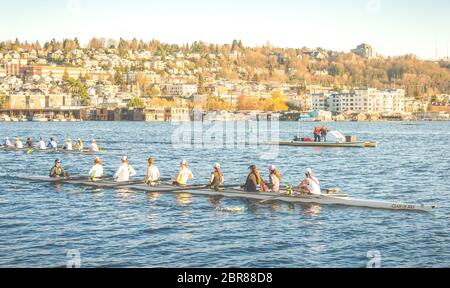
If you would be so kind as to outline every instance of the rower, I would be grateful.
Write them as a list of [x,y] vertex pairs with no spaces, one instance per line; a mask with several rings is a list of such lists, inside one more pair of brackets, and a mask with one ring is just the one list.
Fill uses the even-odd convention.
[[220,187],[224,182],[224,178],[223,174],[221,170],[221,166],[219,163],[215,163],[213,167],[213,171],[209,180],[209,185],[212,187],[210,188],[216,190],[214,191],[219,191]]
[[91,181],[97,181],[104,176],[103,162],[102,161],[99,157],[95,157],[94,160],[94,164],[90,171],[89,172],[89,177]]
[[114,178],[116,182],[126,182],[130,180],[130,176],[131,177],[136,175],[136,171],[134,169],[129,163],[128,157],[127,156],[123,156],[121,159],[121,165],[116,173],[115,172]]
[[37,143],[37,148],[41,150],[46,150],[47,148],[44,141],[43,137],[40,137],[38,144]]
[[92,152],[98,152],[99,150],[99,148],[95,139],[93,139],[92,142],[89,147],[89,151]]
[[69,177],[69,174],[63,169],[61,165],[61,161],[58,159],[57,159],[49,174],[49,177],[54,178],[58,178]]
[[7,148],[9,148],[13,147],[13,146],[10,141],[9,137],[6,137],[5,140],[5,144],[3,145]]
[[188,167],[189,164],[188,164],[187,160],[182,160],[180,164],[180,169],[177,176],[176,175],[176,180],[172,183],[175,185],[182,186],[186,186],[188,181],[188,180],[192,180],[194,177],[192,172]]
[[280,192],[281,172],[280,174],[279,170],[274,165],[270,165],[269,168],[269,183],[267,183],[268,187],[271,191],[271,192],[278,193]]
[[57,144],[56,139],[55,137],[51,137],[49,143],[47,144],[47,148],[53,149],[57,149]]
[[68,138],[63,148],[63,150],[72,151],[73,149],[72,141],[69,137],[69,140]]
[[22,149],[24,148],[23,143],[19,137],[16,137],[15,140],[14,147],[17,149]]
[[316,195],[321,195],[321,190],[320,183],[316,177],[313,174],[312,169],[308,168],[306,173],[305,174],[306,178],[300,183],[300,188],[302,193]]
[[26,147],[29,148],[33,148],[33,139],[30,137],[28,137],[26,143]]
[[146,175],[144,181],[147,185],[152,186],[156,186],[158,183],[160,179],[160,173],[158,167],[155,166],[155,158],[151,157],[148,160],[148,165]]
[[84,147],[84,144],[80,138],[78,138],[77,141],[76,146],[79,151],[83,151]]
[[256,166],[257,165],[251,165],[249,168],[250,171],[247,178],[246,182],[243,187],[245,192],[258,192],[258,186],[261,185],[261,179],[260,174]]

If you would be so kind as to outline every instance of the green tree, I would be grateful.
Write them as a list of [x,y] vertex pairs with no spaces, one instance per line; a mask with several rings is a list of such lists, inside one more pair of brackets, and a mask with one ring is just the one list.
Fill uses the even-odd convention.
[[6,95],[1,91],[0,92],[0,108],[3,108],[1,109],[5,108],[4,106],[6,105],[7,101]]
[[143,101],[139,97],[135,97],[131,99],[130,100],[128,104],[128,108],[143,108],[145,105]]
[[117,85],[121,85],[125,84],[124,78],[121,69],[116,69],[116,71],[114,75],[114,80],[116,84]]

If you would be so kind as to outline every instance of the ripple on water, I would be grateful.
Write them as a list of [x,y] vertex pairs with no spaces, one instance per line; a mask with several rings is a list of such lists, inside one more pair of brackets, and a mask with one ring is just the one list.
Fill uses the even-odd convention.
[[[0,123],[0,134],[11,131],[20,136],[56,135],[60,140],[68,137],[89,139],[94,137],[111,151],[101,156],[105,164],[105,173],[110,176],[115,172],[121,155],[127,154],[139,177],[143,177],[148,156],[155,156],[163,177],[174,177],[180,159],[188,159],[195,174],[195,184],[202,184],[207,180],[213,163],[220,162],[228,184],[244,182],[248,165],[253,164],[260,166],[263,177],[267,177],[267,164],[274,164],[282,171],[284,183],[297,184],[307,167],[312,167],[324,186],[331,187],[339,186],[343,191],[356,197],[404,202],[436,203],[440,207],[433,213],[392,212],[369,209],[312,205],[290,205],[279,203],[258,204],[254,201],[184,195],[149,194],[124,190],[94,189],[69,185],[54,185],[42,183],[32,183],[15,178],[16,176],[45,175],[57,156],[72,175],[86,174],[92,162],[92,155],[0,153],[3,165],[0,177],[0,267],[65,267],[68,249],[80,250],[83,267],[367,267],[368,251],[379,251],[383,267],[448,267],[450,246],[449,236],[450,168],[448,138],[450,131],[449,123],[369,123],[330,123],[331,128],[366,139],[378,141],[381,145],[376,149],[321,149],[280,147],[274,160],[267,161],[259,158],[262,149],[225,148],[221,149],[178,149],[171,145],[171,131],[177,127],[166,123],[92,123]],[[281,123],[280,137],[289,139],[299,130],[309,134],[313,124]],[[135,139],[136,131],[141,131],[139,140]]]

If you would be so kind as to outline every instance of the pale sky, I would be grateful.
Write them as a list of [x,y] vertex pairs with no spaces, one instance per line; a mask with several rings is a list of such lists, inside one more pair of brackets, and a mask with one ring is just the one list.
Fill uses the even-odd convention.
[[450,41],[450,1],[444,0],[264,0],[101,0],[1,0],[0,27],[0,40],[13,40],[17,38],[30,41],[38,40],[43,42],[54,38],[58,39],[78,37],[85,44],[91,37],[120,38],[136,38],[146,40],[156,39],[165,42],[181,44],[200,40],[211,43],[230,43],[234,39],[240,39],[248,46],[260,46],[269,41],[275,46],[284,47],[321,47],[327,49],[346,52],[364,42],[371,44],[378,53],[388,56],[412,53],[422,58],[434,59],[437,51],[438,57],[448,57]]

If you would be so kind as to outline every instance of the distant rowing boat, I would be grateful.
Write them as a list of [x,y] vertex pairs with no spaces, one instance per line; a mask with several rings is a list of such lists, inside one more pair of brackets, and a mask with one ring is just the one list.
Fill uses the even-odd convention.
[[24,177],[22,178],[29,181],[44,182],[63,183],[93,187],[98,188],[107,188],[111,189],[118,188],[127,189],[137,191],[159,193],[188,193],[194,195],[218,196],[266,201],[279,201],[289,203],[310,203],[326,205],[336,205],[391,210],[418,211],[429,212],[433,210],[436,206],[419,204],[408,204],[370,200],[352,198],[346,195],[336,195],[330,194],[314,196],[313,195],[293,196],[287,196],[283,194],[263,193],[255,193],[245,192],[239,188],[225,188],[220,191],[213,191],[205,186],[195,186],[181,187],[165,184],[161,184],[155,187],[138,182],[133,182],[117,183],[113,181],[104,180],[97,182],[93,182],[80,178],[70,178],[66,179],[62,178],[38,177]]
[[285,146],[300,147],[314,147],[335,148],[376,148],[377,146],[377,142],[370,141],[360,142],[315,142],[293,141],[280,141],[278,142],[267,142],[264,144],[273,145]]
[[6,147],[0,147],[0,151],[3,152],[14,152],[35,153],[35,152],[42,153],[57,153],[78,154],[97,154],[105,152],[106,151],[102,150],[96,152],[85,149],[81,151],[79,150],[72,150],[56,149],[52,149],[48,148],[48,149],[27,148],[22,148]]

